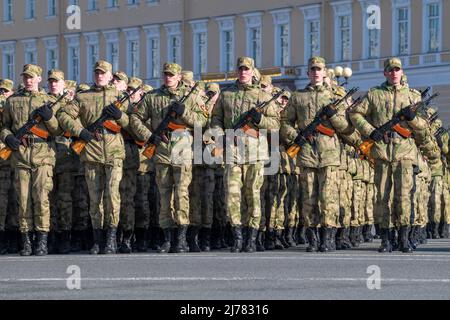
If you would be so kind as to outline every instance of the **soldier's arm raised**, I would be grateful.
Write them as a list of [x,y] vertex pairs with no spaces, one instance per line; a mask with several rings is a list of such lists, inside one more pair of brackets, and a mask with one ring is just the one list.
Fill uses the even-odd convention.
[[147,95],[142,103],[138,105],[134,111],[129,118],[129,127],[134,134],[139,140],[144,141],[148,141],[152,133],[145,124],[146,122],[151,123],[150,106],[151,108],[151,99],[150,95]]
[[79,106],[80,102],[77,100],[73,100],[61,108],[59,110],[56,115],[57,119],[62,130],[70,132],[71,136],[79,137],[80,133],[84,128],[81,124],[81,122],[76,120],[79,116]]
[[290,144],[294,141],[298,134],[295,128],[296,120],[296,116],[295,103],[298,101],[293,96],[286,107],[281,113],[281,136],[284,141]]

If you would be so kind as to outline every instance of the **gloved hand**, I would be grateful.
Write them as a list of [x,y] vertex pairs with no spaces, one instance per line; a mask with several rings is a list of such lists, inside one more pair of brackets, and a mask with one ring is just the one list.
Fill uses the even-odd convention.
[[49,105],[47,104],[44,105],[36,110],[36,114],[40,116],[44,121],[48,121],[52,118],[53,114],[53,112]]
[[255,124],[259,124],[261,121],[262,116],[260,112],[259,112],[254,108],[253,108],[249,110],[248,115],[249,116],[250,116]]
[[303,136],[301,132],[300,131],[294,141],[295,144],[299,146],[301,146],[305,144],[306,140]]
[[113,105],[111,103],[109,106],[105,108],[105,111],[106,115],[107,115],[115,120],[119,120],[120,119],[122,115],[122,111]]
[[322,109],[322,114],[325,115],[328,119],[334,116],[337,112],[337,110],[328,105],[326,106]]
[[80,138],[81,139],[87,142],[90,142],[93,138],[94,140],[94,134],[89,131],[90,130],[84,129],[83,129],[80,134],[79,136]]
[[405,119],[407,121],[412,121],[416,117],[416,113],[411,110],[412,109],[408,107],[401,109],[401,114]]
[[184,115],[183,114],[185,110],[185,105],[179,102],[175,102],[172,104],[171,111],[172,112],[173,112],[178,116]]
[[152,134],[149,139],[147,143],[155,146],[159,146],[162,140],[161,136],[160,136],[156,134]]
[[375,129],[375,131],[374,129],[370,135],[370,139],[371,139],[376,142],[378,142],[382,140],[383,138],[383,134],[377,129]]
[[19,150],[20,142],[20,140],[16,138],[12,133],[5,138],[5,142],[7,146],[11,148],[11,149],[16,151]]

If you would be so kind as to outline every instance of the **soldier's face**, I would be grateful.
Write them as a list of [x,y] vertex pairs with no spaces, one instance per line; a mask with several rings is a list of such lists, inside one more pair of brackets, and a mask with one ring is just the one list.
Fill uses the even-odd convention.
[[164,83],[166,87],[171,88],[177,88],[179,83],[181,80],[181,74],[175,75],[171,74],[173,73],[165,72],[163,76]]
[[283,108],[286,107],[287,104],[289,100],[287,97],[283,96],[282,96],[277,99],[277,100]]
[[43,79],[39,76],[32,77],[29,75],[23,75],[22,78],[24,86],[27,91],[37,91],[39,86],[39,84],[42,80]]
[[7,98],[11,96],[14,92],[11,90],[7,91],[6,90],[3,94],[4,97]]
[[238,72],[239,82],[243,84],[251,84],[252,82],[252,78],[254,74],[254,70],[244,66],[241,66],[238,70]]
[[112,79],[112,75],[111,72],[104,72],[100,70],[95,70],[95,81],[96,85],[102,87],[102,86],[106,86],[110,83]]
[[113,84],[116,88],[117,90],[121,91],[125,91],[127,88],[127,84],[125,83],[126,82],[117,78],[113,78]]
[[55,95],[60,94],[62,94],[63,90],[64,90],[65,84],[64,80],[49,79],[48,84],[50,93]]
[[385,71],[384,74],[388,82],[393,85],[396,85],[400,84],[402,76],[403,76],[403,69],[397,68],[399,67],[394,67],[389,71]]
[[308,71],[308,76],[310,81],[312,85],[315,85],[322,84],[325,76],[325,70],[319,67],[315,66]]
[[273,86],[271,85],[261,84],[261,86],[262,90],[268,93],[271,93],[273,89]]
[[[133,94],[132,94],[130,98],[132,103],[135,103],[139,101],[142,96],[143,92],[140,88],[138,91],[137,91]],[[128,93],[131,93],[134,89],[132,88],[128,88]]]

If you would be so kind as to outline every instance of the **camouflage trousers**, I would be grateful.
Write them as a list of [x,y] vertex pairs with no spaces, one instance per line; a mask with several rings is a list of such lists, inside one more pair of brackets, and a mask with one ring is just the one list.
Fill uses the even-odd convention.
[[84,175],[76,175],[74,178],[73,204],[72,229],[78,231],[83,231],[89,229],[90,225],[89,208],[89,193],[85,177]]
[[148,229],[150,226],[155,227],[159,227],[159,197],[155,179],[155,172],[138,172],[136,183],[137,183],[136,188],[137,187],[135,198],[135,228],[139,228]]
[[350,224],[351,227],[358,227],[364,225],[364,217],[366,202],[366,183],[361,180],[353,180],[353,186],[352,209],[352,214]]
[[351,220],[352,214],[352,208],[353,186],[353,180],[351,174],[349,174],[347,170],[339,170],[339,212],[338,221],[336,221],[337,226],[346,228],[350,227]]
[[428,215],[431,222],[439,223],[442,221],[449,223],[448,210],[449,212],[449,201],[448,188],[446,183],[444,183],[444,177],[440,176],[435,176],[431,178],[430,190],[429,211]]
[[375,166],[375,183],[377,190],[377,195],[375,207],[375,212],[381,219],[380,227],[384,229],[410,225],[411,205],[411,192],[413,185],[413,165],[411,160],[403,160],[391,163],[377,159]]
[[0,209],[0,231],[5,231],[6,224],[6,220],[8,213],[8,208],[10,195],[11,183],[11,168],[6,167],[0,169],[0,204],[1,202]]
[[339,188],[338,181],[339,169],[336,165],[320,168],[312,168],[302,167],[300,171],[300,183],[301,189],[302,209],[301,214],[302,214],[305,227],[337,227],[336,221],[339,214]]
[[196,165],[193,168],[192,182],[189,188],[190,192],[190,225],[206,228],[211,228],[213,221],[213,205],[214,207],[213,199],[215,184],[214,168]]
[[286,196],[284,200],[285,221],[285,225],[289,228],[294,228],[297,226],[299,218],[299,210],[298,203],[299,193],[298,178],[296,174],[288,174],[286,177],[287,183],[286,192]]
[[123,173],[122,160],[114,160],[114,165],[105,165],[97,163],[85,162],[85,177],[88,188],[90,201],[89,210],[93,229],[105,229],[111,227],[117,227],[119,222],[120,206],[120,193],[119,188]]
[[[226,200],[227,214],[232,226],[236,226],[241,225],[250,227],[256,229],[258,229],[260,225],[261,215],[261,207],[260,190],[262,186],[264,178],[264,170],[262,161],[252,164],[247,164],[241,165],[229,164],[225,165],[224,180],[227,196]],[[243,202],[245,201],[245,210],[241,211]]]
[[428,207],[430,196],[430,182],[423,178],[417,175],[416,180],[416,191],[414,194],[414,208],[415,206],[414,212],[415,212],[413,225],[418,226],[425,227],[429,220],[428,217]]
[[56,199],[56,203],[57,231],[70,231],[72,228],[73,206],[73,201],[72,203],[75,180],[74,176],[72,172],[63,172],[56,175],[54,182],[55,187],[53,193]]
[[172,165],[156,163],[156,180],[160,196],[160,212],[159,221],[160,227],[164,229],[174,227],[177,225],[189,225],[189,186],[192,180],[192,165],[172,166]]
[[124,169],[122,178],[119,189],[121,202],[120,209],[120,225],[123,231],[127,231],[134,230],[135,224],[135,198],[137,187],[137,173],[136,169],[132,168],[133,169]]
[[374,207],[375,195],[376,191],[375,186],[373,183],[365,183],[366,185],[366,203],[364,211],[364,225],[370,225],[374,224]]
[[53,167],[49,165],[43,165],[32,170],[20,168],[16,168],[14,174],[14,185],[19,201],[19,224],[21,233],[25,233],[31,231],[50,232],[50,207],[49,194],[53,188]]
[[213,209],[214,213],[213,215],[215,223],[222,227],[225,227],[227,223],[226,204],[225,205],[226,194],[224,186],[224,180],[223,178],[224,170],[221,166],[220,168],[215,168],[214,170],[215,178],[214,176],[215,181],[215,185],[213,197]]
[[268,187],[268,191],[266,199],[266,204],[268,208],[269,218],[268,228],[272,229],[284,229],[285,215],[285,200],[287,193],[287,174],[276,174],[268,177],[269,184]]

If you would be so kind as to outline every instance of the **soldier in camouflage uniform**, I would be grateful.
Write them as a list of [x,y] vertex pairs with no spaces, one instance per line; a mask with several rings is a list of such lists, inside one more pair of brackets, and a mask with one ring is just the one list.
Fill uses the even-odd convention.
[[[267,160],[268,156],[267,138],[262,134],[257,138],[244,134],[239,129],[234,139],[227,138],[232,143],[227,143],[225,155],[227,160],[225,166],[224,176],[225,180],[227,214],[231,223],[234,241],[231,252],[240,252],[243,248],[242,227],[248,227],[248,238],[244,249],[247,253],[256,251],[256,240],[261,218],[261,205],[260,192],[263,182],[264,166],[263,161]],[[253,59],[246,57],[240,57],[237,62],[238,81],[222,92],[213,111],[211,122],[211,128],[216,130],[219,135],[223,135],[225,129],[232,129],[246,111],[252,120],[250,124],[253,134],[260,129],[275,130],[279,128],[279,116],[273,103],[269,104],[259,113],[255,107],[259,102],[270,101],[271,95],[261,90],[258,84],[253,84],[254,69],[255,67]],[[246,209],[241,211],[241,204],[245,201]]]
[[[123,171],[123,161],[125,157],[124,139],[120,133],[107,129],[104,125],[94,133],[85,128],[96,121],[103,113],[107,116],[111,124],[126,128],[130,122],[126,113],[128,102],[117,107],[113,104],[122,93],[109,84],[112,79],[112,67],[110,63],[100,60],[95,64],[94,71],[95,85],[89,90],[78,94],[75,100],[62,108],[58,115],[59,121],[64,130],[69,131],[71,135],[78,138],[87,143],[80,156],[85,168],[85,176],[89,191],[90,203],[89,207],[93,231],[93,245],[89,253],[94,254],[102,253],[111,254],[116,252],[116,232],[119,221],[120,205],[120,196],[119,187]],[[107,229],[106,246],[104,246],[104,238],[103,229]]]
[[391,132],[387,135],[383,135],[377,128],[387,122],[398,112],[402,110],[402,116],[404,120],[399,124],[414,133],[426,129],[427,125],[425,120],[419,117],[409,108],[404,108],[420,100],[420,93],[401,83],[403,72],[401,61],[397,58],[391,58],[384,61],[384,74],[387,80],[382,85],[371,89],[361,103],[350,111],[350,118],[353,124],[364,137],[370,137],[375,143],[371,150],[371,156],[375,161],[375,183],[377,187],[377,199],[375,210],[383,217],[381,222],[382,244],[378,252],[392,252],[391,240],[394,227],[398,227],[400,236],[400,250],[406,253],[411,251],[408,241],[408,233],[410,224],[411,202],[411,192],[413,185],[413,166],[416,161],[416,154],[414,150],[414,139],[410,137],[406,138],[395,132]]
[[[123,176],[120,185],[121,202],[120,219],[120,225],[123,233],[122,236],[122,241],[119,250],[122,253],[132,253],[131,242],[135,225],[135,198],[137,187],[137,172],[140,162],[138,145],[136,143],[136,138],[132,132],[124,129],[122,132],[125,143],[125,157],[123,169]],[[139,88],[130,98],[130,103],[127,114],[131,115],[133,112],[134,104],[138,103],[142,95],[142,80],[134,77],[130,77],[128,85],[128,92],[130,93]],[[141,242],[140,246],[146,248],[146,244]]]
[[[304,145],[297,158],[301,167],[300,174],[302,213],[307,231],[308,245],[307,252],[314,252],[319,249],[316,234],[317,227],[321,226],[320,233],[320,251],[325,252],[335,247],[331,239],[332,229],[337,227],[336,222],[339,212],[338,178],[340,162],[340,144],[336,132],[329,136],[318,132],[313,138],[312,142]],[[328,119],[322,124],[335,131],[344,133],[351,129],[345,117],[345,109],[335,109],[328,106],[337,96],[328,86],[324,85],[323,80],[325,73],[325,60],[320,57],[312,57],[308,63],[308,75],[311,81],[306,88],[293,93],[288,105],[282,114],[281,134],[288,144],[295,143],[299,144],[302,137],[295,128],[295,124],[300,131],[306,127],[320,111]]]
[[19,254],[27,256],[32,254],[32,246],[33,232],[36,232],[37,244],[34,251],[36,255],[47,255],[47,238],[50,227],[50,217],[49,194],[53,188],[53,168],[55,164],[55,144],[52,138],[45,139],[30,133],[20,140],[15,137],[15,132],[25,124],[30,116],[39,115],[43,120],[36,126],[42,130],[48,132],[50,136],[62,133],[54,114],[57,110],[58,106],[51,109],[48,104],[54,100],[44,92],[39,91],[39,84],[42,80],[41,76],[42,70],[39,66],[28,64],[23,67],[22,77],[24,85],[24,90],[13,95],[6,101],[3,113],[3,125],[0,138],[13,151],[11,155],[11,165],[14,170],[14,186],[19,199],[19,220],[22,239],[22,250]]
[[[156,170],[156,180],[160,196],[160,210],[159,223],[164,233],[164,242],[159,251],[161,253],[169,252],[172,243],[172,252],[187,252],[186,234],[189,223],[189,197],[188,188],[192,178],[192,144],[193,140],[192,131],[194,127],[203,127],[206,123],[206,118],[201,108],[203,102],[194,92],[184,104],[178,102],[182,97],[188,94],[189,90],[181,81],[181,67],[174,63],[165,63],[163,71],[164,85],[147,96],[131,117],[130,124],[133,131],[139,139],[157,147],[155,152]],[[157,128],[168,112],[176,114],[176,118],[171,120],[182,128],[162,134],[151,134]],[[174,237],[171,242],[171,235],[175,227],[178,227],[177,234],[177,244]]]
[[116,71],[115,73],[114,71],[112,83],[118,91],[125,92],[127,89],[129,79],[125,72],[121,71]]

